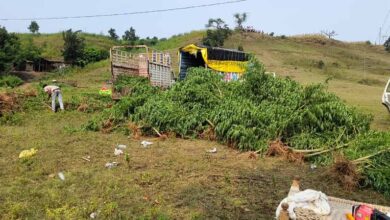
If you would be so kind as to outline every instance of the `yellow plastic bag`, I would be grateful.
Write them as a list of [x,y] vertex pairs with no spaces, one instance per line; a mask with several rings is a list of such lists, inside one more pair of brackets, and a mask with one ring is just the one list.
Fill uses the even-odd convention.
[[19,157],[20,159],[25,158],[29,158],[35,155],[35,154],[39,151],[34,148],[29,149],[31,150],[24,150],[20,152]]

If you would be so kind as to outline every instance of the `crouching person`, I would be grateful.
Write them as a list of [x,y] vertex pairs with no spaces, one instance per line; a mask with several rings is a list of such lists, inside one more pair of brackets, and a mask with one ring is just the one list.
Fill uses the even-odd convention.
[[51,104],[52,110],[54,113],[56,110],[56,97],[58,97],[58,101],[60,105],[60,109],[63,110],[64,110],[64,106],[63,104],[61,91],[59,87],[54,85],[45,85],[47,84],[43,85],[44,92],[48,94],[49,98],[50,98],[51,95],[52,102],[52,106]]

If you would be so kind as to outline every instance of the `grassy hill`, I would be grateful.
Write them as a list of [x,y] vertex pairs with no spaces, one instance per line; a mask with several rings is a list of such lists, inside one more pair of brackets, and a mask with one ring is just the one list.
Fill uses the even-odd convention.
[[[62,33],[48,34],[31,34],[23,33],[18,35],[21,40],[22,44],[26,42],[32,37],[34,43],[42,49],[42,56],[46,58],[53,59],[62,59],[61,50],[62,52],[64,42],[62,37]],[[93,47],[97,49],[106,49],[108,50],[111,46],[115,45],[115,41],[111,40],[106,36],[94,34],[86,33],[82,33],[81,36],[85,38],[86,46],[89,47]]]
[[[390,116],[387,111],[381,104],[381,96],[385,85],[390,76],[390,53],[385,52],[382,46],[371,45],[366,42],[342,42],[325,38],[319,35],[309,35],[293,36],[284,38],[258,34],[259,33],[247,33],[243,35],[235,34],[224,44],[228,48],[236,48],[241,44],[247,52],[254,53],[269,71],[276,72],[277,76],[289,77],[303,84],[318,83],[323,83],[328,79],[328,88],[347,102],[366,112],[373,114],[374,118],[373,128],[386,131],[390,126]],[[176,35],[165,41],[160,41],[154,48],[167,51],[172,55],[174,71],[178,72],[178,48],[188,44],[200,42],[205,33],[204,31],[194,31],[190,33]],[[43,48],[43,57],[56,59],[61,58],[61,53],[63,42],[61,33],[36,35],[28,34],[18,34],[25,43],[31,36],[35,43]],[[87,46],[103,49],[108,49],[112,46],[118,44],[105,36],[93,34],[83,33]]]

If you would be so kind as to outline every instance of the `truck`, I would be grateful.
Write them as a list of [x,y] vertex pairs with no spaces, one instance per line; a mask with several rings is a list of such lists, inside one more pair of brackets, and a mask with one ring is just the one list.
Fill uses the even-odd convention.
[[[112,80],[111,80],[114,85],[120,75],[136,76],[149,78],[151,85],[163,88],[168,88],[174,83],[174,79],[172,71],[172,65],[171,58],[169,53],[155,50],[145,45],[137,45],[133,46],[115,46],[110,49],[110,57]],[[120,99],[120,96],[127,95],[125,91],[115,91],[114,86],[112,86],[112,99]]]
[[382,104],[386,107],[389,112],[390,112],[390,79],[389,79],[385,87],[382,98]]

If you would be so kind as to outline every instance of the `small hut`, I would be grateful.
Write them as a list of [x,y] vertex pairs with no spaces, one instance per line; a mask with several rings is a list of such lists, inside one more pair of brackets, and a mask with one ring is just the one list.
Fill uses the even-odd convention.
[[246,66],[249,58],[247,53],[237,50],[214,47],[198,46],[194,44],[190,44],[179,49],[179,79],[182,80],[186,77],[187,73],[187,69],[191,67],[202,67],[209,68],[215,71],[223,76],[225,81],[230,81],[239,79],[245,71]]
[[39,61],[38,61],[34,63],[34,71],[41,72],[47,72],[59,69],[65,67],[66,65],[63,59],[54,59],[40,58]]

